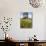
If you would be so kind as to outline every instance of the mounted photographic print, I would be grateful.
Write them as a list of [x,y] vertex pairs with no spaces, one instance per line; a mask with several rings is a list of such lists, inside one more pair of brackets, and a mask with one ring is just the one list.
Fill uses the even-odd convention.
[[20,28],[32,28],[32,16],[33,16],[32,12],[22,12],[20,16]]

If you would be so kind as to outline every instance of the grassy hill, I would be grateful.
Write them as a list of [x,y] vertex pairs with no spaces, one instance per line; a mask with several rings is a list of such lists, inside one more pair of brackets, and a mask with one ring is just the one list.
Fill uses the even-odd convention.
[[21,17],[20,22],[20,27],[23,28],[32,28],[32,19],[31,18],[23,19]]

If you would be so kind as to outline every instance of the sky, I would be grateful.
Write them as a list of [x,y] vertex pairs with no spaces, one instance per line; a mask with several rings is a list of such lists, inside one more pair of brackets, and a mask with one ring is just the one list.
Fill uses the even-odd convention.
[[[28,12],[28,18],[32,18],[33,14],[32,12]],[[23,12],[20,16],[20,18],[23,18]]]

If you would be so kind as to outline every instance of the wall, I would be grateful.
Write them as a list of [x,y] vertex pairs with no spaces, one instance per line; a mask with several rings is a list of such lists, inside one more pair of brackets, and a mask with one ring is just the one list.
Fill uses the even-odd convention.
[[[13,19],[12,25],[10,31],[7,32],[10,33],[10,35],[12,35],[12,37],[15,37],[17,40],[26,40],[29,39],[29,37],[32,37],[35,34],[37,35],[37,39],[39,39],[39,40],[44,40],[45,39],[45,35],[46,34],[45,31],[46,29],[45,29],[45,15],[46,15],[45,11],[46,12],[46,9],[43,3],[43,5],[44,7],[39,7],[39,8],[36,8],[36,9],[30,6],[29,1],[28,0],[0,0],[0,18],[2,18],[2,17],[6,16],[6,17],[12,17]],[[20,14],[22,12],[28,11],[28,12],[33,12],[33,28],[32,29],[22,29],[20,28],[20,24],[19,23],[20,23]],[[2,33],[4,34],[2,31],[0,31],[0,35],[2,35]],[[0,39],[2,39],[3,38],[4,39],[4,37],[0,36]],[[21,2],[20,2],[21,1]],[[44,34],[45,33],[45,34]]]

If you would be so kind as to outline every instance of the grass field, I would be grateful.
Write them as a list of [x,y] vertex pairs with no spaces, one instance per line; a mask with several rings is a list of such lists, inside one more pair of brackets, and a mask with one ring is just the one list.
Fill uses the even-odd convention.
[[31,18],[23,19],[21,17],[20,22],[20,27],[23,28],[32,28],[32,19]]

